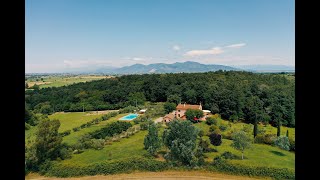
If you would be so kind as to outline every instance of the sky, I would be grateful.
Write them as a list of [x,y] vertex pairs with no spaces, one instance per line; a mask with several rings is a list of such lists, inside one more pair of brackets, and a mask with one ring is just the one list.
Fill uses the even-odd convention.
[[167,0],[26,0],[25,29],[25,53],[26,73],[41,73],[62,72],[69,69],[79,68],[118,67],[136,64],[169,63],[193,61],[205,64],[217,64],[235,66],[256,64],[295,65],[295,10],[294,0]]

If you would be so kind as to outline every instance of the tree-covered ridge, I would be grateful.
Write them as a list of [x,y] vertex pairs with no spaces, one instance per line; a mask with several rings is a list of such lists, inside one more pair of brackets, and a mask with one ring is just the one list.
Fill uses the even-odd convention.
[[216,71],[218,72],[196,73],[162,74],[128,75],[115,78],[100,80],[86,83],[82,83],[56,88],[48,88],[26,92],[26,102],[31,109],[37,111],[45,110],[48,111],[74,111],[91,110],[114,109],[125,107],[129,105],[143,104],[144,101],[159,102],[163,102],[168,101],[176,103],[181,102],[186,102],[190,104],[197,104],[202,103],[204,109],[208,109],[215,113],[219,113],[223,118],[233,120],[243,119],[252,123],[254,120],[270,122],[276,124],[280,121],[281,125],[294,126],[295,116],[295,83],[294,78],[286,78],[290,75],[276,74],[257,74],[248,72],[226,71]]

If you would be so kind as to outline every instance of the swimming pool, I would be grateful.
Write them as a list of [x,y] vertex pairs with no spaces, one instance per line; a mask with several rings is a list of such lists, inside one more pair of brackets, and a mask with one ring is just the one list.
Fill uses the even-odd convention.
[[138,115],[139,114],[130,114],[128,115],[123,117],[118,120],[131,120],[135,119]]

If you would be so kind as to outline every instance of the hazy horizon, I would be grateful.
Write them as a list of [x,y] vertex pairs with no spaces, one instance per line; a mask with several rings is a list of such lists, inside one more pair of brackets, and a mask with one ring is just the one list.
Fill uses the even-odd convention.
[[142,64],[164,63],[171,64],[177,62],[195,61],[204,64],[214,64],[230,66],[259,65],[278,65],[295,66],[295,42],[294,1],[289,0],[277,1],[273,0],[255,1],[251,0],[237,1],[217,1],[211,0],[195,1],[169,0],[155,1],[137,0],[133,1],[125,0],[116,1],[112,0],[105,1],[99,0],[50,0],[44,1],[26,0],[26,28],[25,32],[26,68],[26,73],[44,73],[61,72],[77,68],[119,67],[132,65],[137,63]]

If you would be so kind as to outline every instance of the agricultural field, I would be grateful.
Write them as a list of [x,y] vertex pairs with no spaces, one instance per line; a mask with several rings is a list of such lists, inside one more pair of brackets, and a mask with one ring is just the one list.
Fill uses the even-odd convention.
[[39,85],[40,90],[41,88],[54,87],[58,87],[73,84],[82,82],[86,82],[103,79],[107,78],[111,78],[114,76],[96,75],[68,75],[52,76],[48,75],[50,76],[37,76],[33,77],[33,76],[27,78],[26,83],[28,83],[28,87],[32,89],[32,88],[35,84],[38,85]]

